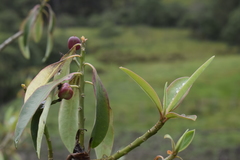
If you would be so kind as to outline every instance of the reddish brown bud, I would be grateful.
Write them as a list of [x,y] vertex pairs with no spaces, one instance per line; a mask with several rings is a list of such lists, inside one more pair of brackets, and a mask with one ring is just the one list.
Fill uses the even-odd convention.
[[58,96],[59,98],[68,100],[72,98],[73,94],[73,91],[71,87],[68,83],[64,83],[64,85],[63,83],[60,89],[59,88]]
[[[81,43],[79,38],[75,36],[71,36],[68,40],[68,48],[71,49],[75,44],[80,43]],[[78,45],[77,47],[76,45],[76,50],[79,50],[80,49],[80,45]]]

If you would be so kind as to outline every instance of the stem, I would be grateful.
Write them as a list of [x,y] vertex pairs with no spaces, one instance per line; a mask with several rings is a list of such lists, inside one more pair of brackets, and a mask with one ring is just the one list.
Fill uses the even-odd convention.
[[52,144],[50,138],[49,132],[48,131],[47,126],[45,126],[44,133],[46,138],[48,149],[48,160],[53,160],[53,155]]
[[174,160],[172,159],[177,158],[175,157],[177,156],[172,154],[170,155],[163,160]]
[[159,120],[155,125],[144,134],[136,139],[130,144],[124,148],[118,151],[107,159],[110,160],[114,160],[119,158],[126,154],[135,148],[139,146],[149,138],[154,135],[162,128],[166,121],[163,121]]
[[[20,37],[23,33],[23,31],[19,30],[21,31],[19,31],[7,39],[1,44],[0,45],[0,52],[8,45],[14,41],[16,39]],[[41,4],[40,5],[40,12],[45,5],[46,7],[46,5],[49,0],[43,0]]]
[[19,38],[23,33],[23,31],[19,31],[7,39],[1,44],[0,45],[0,52],[8,45],[12,43],[15,39]]
[[81,52],[80,63],[79,69],[81,73],[80,77],[79,86],[80,86],[79,91],[80,98],[79,99],[79,105],[78,122],[78,128],[80,129],[79,136],[79,141],[81,148],[85,149],[84,148],[84,125],[85,121],[84,112],[84,96],[85,96],[84,92],[85,82],[84,77],[85,67],[84,63],[85,59],[85,42],[83,42],[81,48]]

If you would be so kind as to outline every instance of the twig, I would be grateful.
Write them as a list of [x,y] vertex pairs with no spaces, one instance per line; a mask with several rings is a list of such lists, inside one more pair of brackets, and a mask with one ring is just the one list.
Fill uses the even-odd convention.
[[130,144],[124,148],[118,151],[114,154],[106,159],[110,160],[115,160],[121,157],[129,152],[135,148],[139,146],[149,138],[155,134],[162,128],[166,121],[163,121],[159,120],[155,125],[144,134],[143,135],[139,137]]
[[16,39],[20,37],[23,33],[23,31],[19,30],[21,31],[19,31],[4,41],[0,46],[0,52],[8,45],[14,41]]

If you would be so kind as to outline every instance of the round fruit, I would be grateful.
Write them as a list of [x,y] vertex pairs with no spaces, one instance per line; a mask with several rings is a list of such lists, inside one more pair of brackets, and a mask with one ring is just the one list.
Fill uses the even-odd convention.
[[[68,48],[71,49],[75,44],[80,43],[81,43],[79,38],[75,36],[71,36],[68,40]],[[80,45],[78,45],[77,47],[76,45],[76,50],[79,50],[80,49]]]
[[68,83],[64,83],[63,85],[62,83],[60,90],[59,88],[58,96],[59,98],[68,100],[72,98],[73,94],[73,91],[71,87]]

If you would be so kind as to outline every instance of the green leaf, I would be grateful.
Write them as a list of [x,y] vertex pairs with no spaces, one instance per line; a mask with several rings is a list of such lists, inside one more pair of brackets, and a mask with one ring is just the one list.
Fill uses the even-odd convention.
[[55,25],[55,15],[50,5],[47,5],[49,10],[49,16],[48,29],[47,40],[47,44],[44,58],[41,60],[44,62],[46,61],[50,54],[52,50],[53,46],[53,33]]
[[47,5],[47,6],[49,10],[49,20],[48,24],[49,22],[48,27],[48,31],[51,35],[53,33],[55,25],[56,18],[54,13],[50,5]]
[[74,72],[58,80],[56,80],[40,87],[35,90],[35,91],[28,99],[23,105],[19,116],[18,122],[16,126],[15,133],[15,145],[17,146],[18,143],[23,131],[34,114],[40,105],[47,97],[50,93],[59,83],[72,79],[75,74],[79,74]]
[[47,37],[47,44],[44,59],[43,57],[42,62],[45,62],[48,58],[49,57],[53,47],[53,35],[52,34],[48,34]]
[[37,16],[39,13],[39,7],[41,6],[37,5],[30,11],[30,12],[28,16],[24,22],[21,30],[23,31],[23,39],[21,43],[21,41],[19,42],[20,48],[25,58],[29,59],[30,57],[29,49],[28,44],[31,31],[32,28],[36,20]]
[[[64,65],[64,63],[70,59],[70,62],[72,58],[77,56],[79,55],[74,55],[70,56],[64,56],[64,58],[57,62],[49,65],[40,71],[36,76],[31,82],[27,88],[27,90],[24,98],[24,102],[26,102],[28,99],[37,88],[41,86],[46,84],[51,78],[59,72],[59,75],[60,74],[62,73],[58,71],[62,70],[61,69]],[[62,77],[66,75],[61,76]]]
[[34,24],[32,32],[33,32],[33,37],[35,42],[39,42],[42,36],[43,30],[43,22],[44,24],[43,18],[41,13],[39,14],[38,15],[36,19],[36,22]]
[[38,108],[34,115],[33,116],[31,122],[31,135],[35,150],[37,150],[37,137],[39,121],[41,115],[43,110],[43,108]]
[[181,114],[181,115],[174,112],[170,112],[165,116],[170,119],[171,118],[180,118],[187,119],[195,121],[197,118],[197,116],[195,115],[189,115]]
[[36,146],[37,150],[36,149],[38,157],[40,160],[40,156],[41,146],[42,138],[44,134],[45,127],[47,118],[51,104],[52,100],[52,95],[50,94],[46,100],[45,105],[44,103],[44,108],[39,120],[38,129],[37,138],[37,142]]
[[189,130],[191,131],[186,130],[184,134],[181,136],[176,145],[175,151],[177,152],[177,153],[182,151],[188,147],[192,141],[194,137],[195,133],[195,130]]
[[[191,87],[187,88],[186,92],[183,94],[181,94],[181,98],[179,95],[180,99],[177,102],[177,103],[171,104],[172,100],[173,101],[174,101],[179,92],[184,86],[187,81],[188,81],[189,77],[183,77],[179,78],[175,80],[167,87],[166,94],[166,98],[164,99],[164,103],[166,107],[166,110],[171,111],[177,108],[178,106],[186,96],[188,93]],[[166,103],[165,101],[166,99]],[[171,105],[170,107],[170,103]]]
[[51,64],[41,70],[31,82],[27,88],[26,93],[24,98],[24,102],[26,102],[28,99],[34,92],[37,88],[46,84],[60,69],[64,62],[65,61],[58,61],[58,62]]
[[23,43],[24,39],[23,36],[20,36],[18,39],[18,41],[19,47],[23,55],[26,59],[29,59],[30,57],[30,52],[28,44],[27,46],[24,46],[24,41]]
[[166,103],[168,98],[167,91],[167,84],[168,84],[166,81],[164,88],[164,92],[163,103],[163,107],[164,113],[166,111],[167,105]]
[[113,120],[113,116],[111,108],[110,111],[110,122],[107,134],[106,136],[100,145],[99,145],[95,148],[95,152],[97,157],[97,159],[100,159],[104,157],[102,156],[110,156],[110,153],[111,155],[114,139],[114,135]]
[[[75,145],[75,136],[78,129],[78,117],[79,99],[79,89],[77,88],[73,88],[73,93],[74,91],[73,97],[69,100],[65,100],[63,99],[61,103],[58,118],[58,123],[60,136],[62,140],[62,141],[70,153],[72,153],[73,150]],[[71,81],[73,81],[76,79],[77,82],[78,77],[76,77]]]
[[59,60],[61,61],[65,61],[62,67],[61,66],[61,70],[59,70],[58,74],[55,74],[54,76],[54,80],[59,79],[69,74],[70,72],[70,65],[72,61],[72,60],[74,57],[78,57],[81,55],[75,54],[76,48],[72,48],[72,49],[68,51],[69,52],[62,56],[63,57]]
[[171,140],[172,151],[173,150],[175,149],[175,143],[172,137],[168,134],[167,134],[163,137],[166,138],[167,138]]
[[134,80],[142,89],[151,99],[155,104],[157,107],[160,113],[161,111],[162,113],[162,106],[159,98],[157,94],[153,88],[141,77],[132,71],[126,68],[122,67],[119,68],[122,70]]
[[95,148],[96,147],[102,142],[106,135],[109,127],[110,117],[110,108],[108,96],[106,91],[97,73],[96,69],[92,66],[91,66],[93,70],[93,76],[92,80],[93,84],[94,92],[96,99],[96,110],[95,121],[93,129],[91,135],[91,148]]
[[[206,68],[211,62],[213,60],[214,56],[213,56],[209,59],[201,66],[188,78],[186,82],[182,83],[182,86],[179,86],[180,82],[179,84],[179,81],[183,80],[184,82],[184,78],[179,80],[178,81],[178,82],[173,82],[177,84],[175,85],[179,87],[179,89],[175,90],[176,93],[172,100],[171,100],[169,96],[168,98],[170,101],[169,105],[167,107],[166,113],[170,112],[171,111],[176,108],[176,107],[182,100],[187,93],[190,88],[195,81]],[[170,90],[173,90],[174,92],[174,87],[173,89],[172,86]]]

